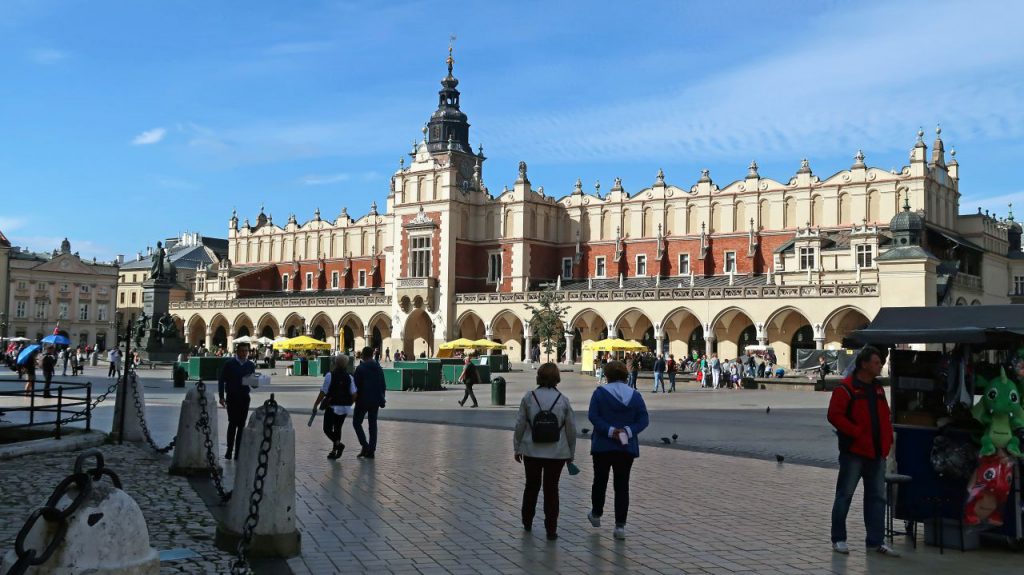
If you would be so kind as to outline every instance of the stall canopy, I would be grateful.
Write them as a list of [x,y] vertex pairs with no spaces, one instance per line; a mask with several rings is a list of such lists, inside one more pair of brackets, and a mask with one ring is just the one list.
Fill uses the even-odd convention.
[[1018,337],[1024,334],[1024,305],[983,305],[978,306],[928,307],[894,307],[882,308],[871,323],[865,328],[852,333],[850,339],[859,344],[885,345],[890,344],[963,343],[981,344],[1003,337]]

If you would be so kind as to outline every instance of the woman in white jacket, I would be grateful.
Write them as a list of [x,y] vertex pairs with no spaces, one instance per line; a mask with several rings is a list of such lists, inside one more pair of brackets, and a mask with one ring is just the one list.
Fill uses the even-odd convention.
[[559,512],[558,493],[558,484],[561,473],[566,463],[574,459],[576,439],[576,429],[573,411],[568,398],[557,391],[556,386],[561,381],[557,365],[549,362],[539,367],[537,373],[537,389],[524,394],[517,416],[514,438],[515,460],[524,464],[526,479],[522,508],[522,520],[525,531],[531,531],[539,492],[542,485],[544,490],[544,522],[548,541],[557,539],[557,521]]

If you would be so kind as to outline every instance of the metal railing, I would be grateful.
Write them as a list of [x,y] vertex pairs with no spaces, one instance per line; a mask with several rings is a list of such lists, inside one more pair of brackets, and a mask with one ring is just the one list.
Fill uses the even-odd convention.
[[[59,440],[62,436],[62,428],[72,423],[84,421],[86,431],[91,431],[92,411],[95,407],[92,395],[92,382],[51,381],[51,397],[44,397],[43,382],[37,380],[34,389],[0,390],[0,429],[4,430],[33,427],[54,426],[54,437]],[[23,386],[27,381],[3,377],[0,381],[0,386],[11,384]],[[16,413],[28,413],[28,422],[10,421],[10,416]],[[20,398],[26,400],[17,405],[6,398]],[[52,418],[45,414],[54,414]]]

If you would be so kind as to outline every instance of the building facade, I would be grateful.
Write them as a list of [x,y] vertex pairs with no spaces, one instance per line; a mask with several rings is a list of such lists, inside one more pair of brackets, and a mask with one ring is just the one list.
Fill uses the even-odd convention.
[[60,248],[49,254],[34,253],[15,247],[10,249],[8,319],[7,334],[12,337],[26,337],[35,341],[52,333],[57,327],[68,336],[74,346],[94,346],[102,350],[114,343],[114,319],[117,267],[113,264],[82,260],[77,253],[72,253],[70,244],[66,238]]
[[492,192],[485,184],[483,147],[473,151],[450,54],[436,109],[413,148],[392,176],[386,205],[353,218],[344,207],[334,219],[324,219],[318,209],[302,224],[293,213],[282,227],[261,210],[252,223],[233,214],[228,223],[228,258],[196,274],[194,301],[171,304],[191,345],[230,345],[234,336],[309,334],[346,349],[366,344],[419,355],[454,337],[485,338],[504,343],[510,356],[521,357],[532,336],[526,304],[537,300],[538,289],[556,288],[569,310],[565,325],[568,362],[577,359],[582,342],[615,335],[677,354],[711,350],[732,358],[748,344],[771,344],[784,365],[792,361],[794,349],[838,346],[846,334],[868,323],[880,307],[1020,302],[1024,284],[1019,223],[982,214],[959,215],[959,167],[953,151],[948,158],[938,129],[930,152],[920,131],[906,167],[891,171],[870,167],[859,150],[850,168],[819,178],[805,159],[793,176],[777,180],[762,176],[753,161],[743,178],[718,186],[705,169],[694,184],[672,184],[660,168],[650,185],[629,191],[618,178],[604,195],[599,184],[586,193],[579,179],[573,189],[553,194],[531,183],[526,162],[520,162],[514,187]]

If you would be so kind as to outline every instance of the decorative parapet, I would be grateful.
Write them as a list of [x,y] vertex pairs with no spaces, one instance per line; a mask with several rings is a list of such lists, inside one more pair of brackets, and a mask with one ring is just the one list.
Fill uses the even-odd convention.
[[[761,299],[784,298],[829,297],[877,297],[879,293],[878,284],[834,284],[828,285],[778,286],[740,286],[730,287],[627,289],[560,291],[557,296],[562,301],[598,302],[605,301],[642,301],[716,299]],[[519,292],[515,293],[463,293],[455,295],[455,304],[483,303],[502,303],[535,302],[539,301],[540,292]]]
[[396,280],[396,289],[420,289],[437,287],[435,278],[421,277],[423,278],[400,278]]
[[228,300],[215,300],[172,302],[168,305],[170,310],[237,309],[261,308],[304,307],[368,306],[391,306],[391,296],[381,295],[351,295],[349,296],[316,296],[239,298]]
[[970,290],[981,291],[983,290],[983,285],[982,278],[979,276],[971,275],[960,272],[953,276],[953,285],[956,287]]

